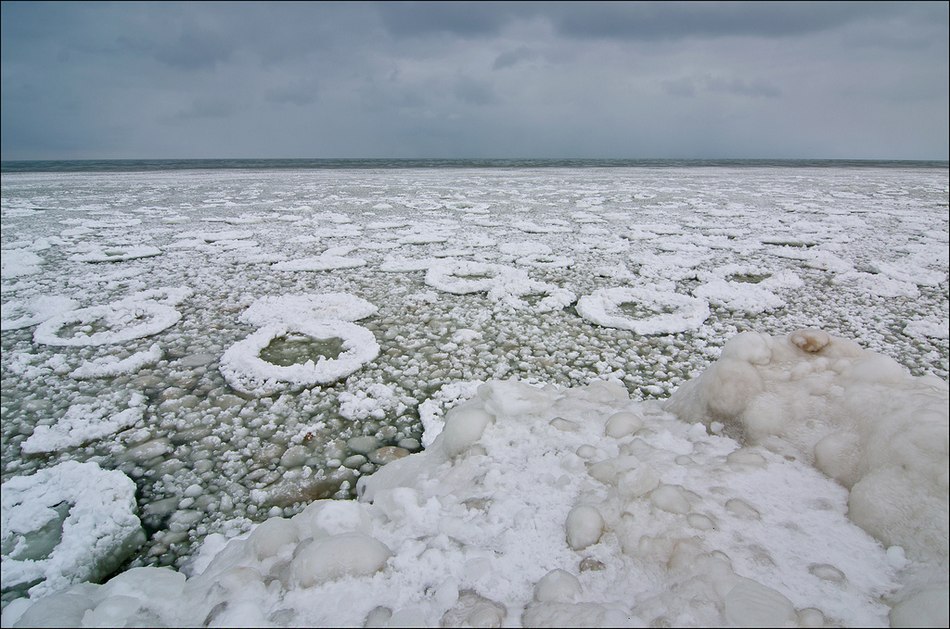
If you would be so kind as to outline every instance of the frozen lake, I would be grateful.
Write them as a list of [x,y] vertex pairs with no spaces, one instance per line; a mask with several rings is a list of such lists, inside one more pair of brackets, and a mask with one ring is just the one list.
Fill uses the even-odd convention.
[[948,377],[948,177],[946,168],[742,167],[338,170],[190,170],[142,173],[5,173],[2,177],[2,453],[4,482],[68,461],[89,462],[130,476],[147,539],[126,566],[182,566],[209,533],[233,536],[272,516],[292,517],[318,498],[354,498],[358,478],[430,444],[423,431],[484,381],[509,379],[575,388],[601,379],[621,385],[634,401],[663,400],[718,358],[725,342],[744,330],[782,336],[800,328],[818,328],[894,359],[916,376]]

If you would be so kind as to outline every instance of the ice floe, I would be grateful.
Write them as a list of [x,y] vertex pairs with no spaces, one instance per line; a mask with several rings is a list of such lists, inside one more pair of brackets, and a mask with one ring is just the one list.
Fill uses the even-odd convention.
[[163,254],[159,248],[148,245],[123,245],[101,246],[94,245],[89,247],[84,247],[85,251],[70,256],[71,260],[94,263],[103,262],[117,262],[157,256]]
[[51,426],[37,425],[31,435],[22,443],[21,448],[24,453],[31,454],[60,451],[111,435],[131,427],[143,419],[145,410],[145,398],[142,394],[133,392],[128,396],[118,393],[101,397],[93,402],[74,404]]
[[316,294],[293,294],[262,297],[253,302],[239,318],[242,322],[257,326],[262,326],[274,323],[286,323],[319,319],[330,319],[344,321],[355,321],[375,315],[378,307],[355,295],[340,292]]
[[122,359],[111,355],[85,362],[77,368],[70,372],[69,376],[76,379],[85,379],[114,377],[123,374],[131,374],[147,366],[153,365],[163,358],[163,351],[158,343],[154,343],[146,350],[134,353]]
[[100,580],[110,574],[145,539],[136,513],[135,484],[121,472],[103,470],[93,462],[66,461],[28,476],[16,476],[2,484],[2,511],[0,516],[3,553],[0,567],[4,591],[21,589],[36,597],[62,590],[72,583]]

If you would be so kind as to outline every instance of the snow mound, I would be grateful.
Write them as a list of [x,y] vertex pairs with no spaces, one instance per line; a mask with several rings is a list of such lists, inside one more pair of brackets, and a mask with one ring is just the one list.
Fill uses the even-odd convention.
[[[227,383],[236,390],[249,395],[264,396],[280,392],[328,384],[345,378],[378,356],[380,349],[371,331],[349,322],[336,320],[294,321],[267,325],[230,347],[221,358],[219,368]],[[269,362],[260,356],[261,352],[276,340],[284,338],[300,341],[300,336],[318,341],[338,339],[342,342],[342,351],[334,358],[318,356],[316,361],[309,357],[305,362],[280,365]]]
[[2,511],[0,515],[2,534],[2,590],[28,590],[31,597],[38,598],[63,589],[74,583],[100,580],[114,570],[145,539],[136,512],[135,484],[120,471],[104,471],[97,464],[68,461],[28,476],[15,477],[2,484]]

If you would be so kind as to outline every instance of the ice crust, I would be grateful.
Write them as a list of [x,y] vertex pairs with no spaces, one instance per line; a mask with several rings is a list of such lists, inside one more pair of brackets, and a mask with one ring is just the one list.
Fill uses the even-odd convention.
[[[318,500],[292,518],[272,517],[245,535],[226,542],[212,537],[185,580],[166,568],[140,568],[100,586],[81,584],[34,603],[14,605],[3,617],[26,626],[57,618],[88,626],[101,617],[119,625],[139,616],[170,625],[512,626],[706,626],[923,625],[946,622],[947,384],[932,378],[914,378],[886,358],[818,330],[801,330],[783,338],[747,332],[726,343],[721,359],[664,403],[633,401],[621,385],[601,380],[575,389],[513,381],[489,381],[444,414],[444,426],[425,451],[395,461],[359,481],[359,501]],[[858,431],[856,482],[826,468],[807,451],[808,444],[848,429]],[[764,407],[786,409],[781,418],[758,419]],[[770,396],[770,407],[755,404],[755,396]],[[895,561],[902,547],[910,560]],[[723,427],[736,438],[713,433]]]

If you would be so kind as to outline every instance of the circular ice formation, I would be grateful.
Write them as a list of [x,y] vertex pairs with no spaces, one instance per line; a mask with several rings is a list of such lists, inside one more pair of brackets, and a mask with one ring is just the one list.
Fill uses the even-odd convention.
[[120,471],[104,471],[96,463],[68,461],[28,476],[15,477],[2,484],[2,509],[0,513],[0,535],[3,551],[0,567],[4,591],[21,588],[35,598],[60,590],[75,582],[100,580],[114,570],[145,539],[136,515],[135,484]]
[[451,261],[442,266],[433,266],[428,269],[425,280],[426,284],[434,288],[457,295],[483,292],[487,292],[500,283],[519,281],[526,278],[526,274],[520,270],[502,265],[469,261]]
[[[34,342],[56,346],[93,346],[120,343],[157,334],[177,323],[181,318],[181,313],[169,306],[150,301],[134,301],[120,300],[111,304],[75,310],[53,317],[40,324],[34,332]],[[78,326],[74,334],[69,337],[60,336],[60,332],[66,327]],[[100,321],[109,329],[105,331],[92,332],[92,325]]]
[[[590,295],[581,297],[577,305],[577,311],[585,319],[600,326],[629,330],[641,335],[672,334],[698,328],[711,315],[706,301],[673,292],[663,292],[644,287],[636,288],[617,287],[596,290]],[[635,318],[623,313],[621,306],[626,303],[639,304],[652,311],[669,309],[673,312],[661,312],[645,318]]]
[[295,294],[276,296],[266,296],[258,299],[241,315],[240,320],[251,325],[262,326],[274,323],[289,323],[294,321],[325,320],[356,321],[376,314],[378,308],[371,303],[352,294],[340,292],[317,294]]
[[[304,388],[334,382],[345,378],[378,356],[380,348],[372,332],[355,324],[338,320],[284,322],[267,325],[226,350],[220,361],[219,368],[226,381],[235,389],[246,394],[261,396],[289,389]],[[344,351],[335,359],[319,357],[316,362],[312,360],[287,366],[279,366],[261,359],[260,353],[275,339],[285,336],[291,332],[318,339],[341,338]]]

